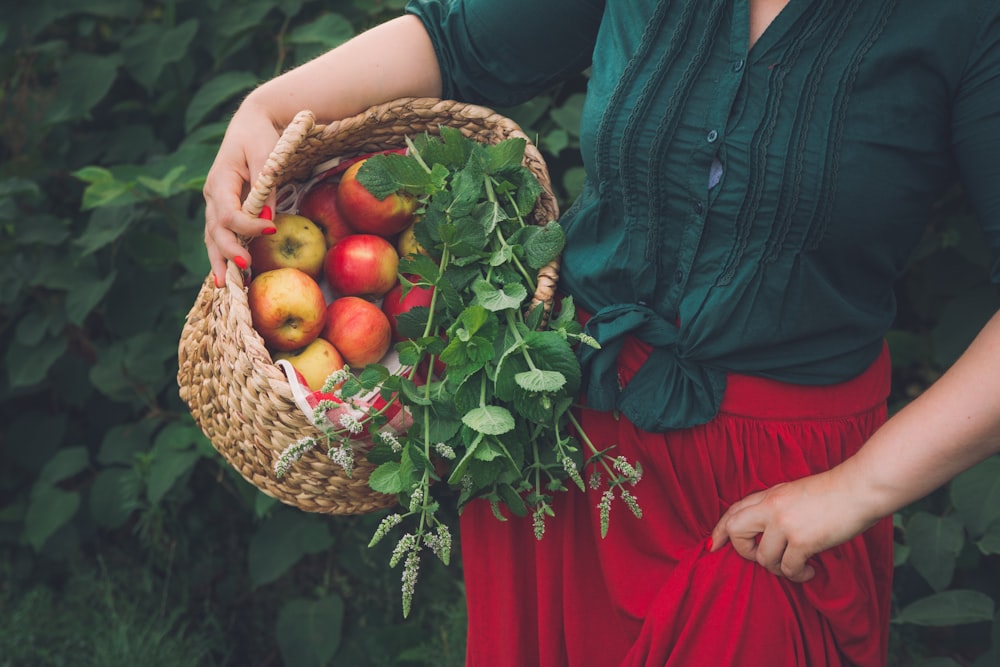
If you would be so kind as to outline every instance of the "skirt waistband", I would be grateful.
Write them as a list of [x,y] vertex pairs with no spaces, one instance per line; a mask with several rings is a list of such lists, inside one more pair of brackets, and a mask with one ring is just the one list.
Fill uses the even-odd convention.
[[[727,373],[726,385],[719,413],[770,419],[832,419],[869,411],[884,405],[891,390],[891,362],[887,344],[883,343],[881,353],[864,372],[852,379],[831,385],[803,385],[736,373]],[[652,347],[631,336],[626,342],[618,358],[619,376],[623,384],[627,383],[647,359]]]

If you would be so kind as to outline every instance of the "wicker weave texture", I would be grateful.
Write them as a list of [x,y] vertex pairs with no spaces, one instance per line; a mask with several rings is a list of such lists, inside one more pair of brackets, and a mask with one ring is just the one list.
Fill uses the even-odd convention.
[[[362,514],[393,506],[397,498],[374,492],[366,483],[373,467],[359,451],[351,478],[321,451],[310,451],[279,480],[272,471],[277,458],[290,445],[305,437],[321,436],[296,404],[284,372],[276,364],[252,325],[243,274],[232,262],[228,263],[226,287],[216,289],[209,275],[188,315],[179,344],[179,391],[199,426],[228,463],[259,490],[301,510],[334,515]],[[558,208],[543,158],[516,123],[484,107],[428,98],[405,98],[371,108],[360,114],[325,125],[317,124],[311,111],[300,112],[282,134],[243,205],[244,211],[256,217],[272,192],[286,184],[309,180],[317,167],[336,157],[349,157],[405,146],[405,137],[424,133],[437,134],[441,124],[458,129],[466,136],[490,145],[514,136],[527,140],[525,163],[545,189],[531,216],[533,222],[539,225],[558,218]],[[551,308],[560,269],[556,260],[539,272],[534,303]]]

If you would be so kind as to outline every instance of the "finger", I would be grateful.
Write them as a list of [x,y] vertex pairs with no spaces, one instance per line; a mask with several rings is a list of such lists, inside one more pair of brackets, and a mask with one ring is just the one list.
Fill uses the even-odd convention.
[[774,529],[763,532],[760,536],[755,554],[755,561],[760,565],[776,576],[783,576],[782,563],[787,546],[787,541],[784,536]]
[[802,583],[811,579],[815,576],[815,569],[807,562],[810,555],[804,552],[804,551],[790,544],[786,546],[780,565],[780,571],[783,576],[790,580],[798,583]]
[[[740,512],[761,502],[763,498],[763,492],[757,492],[745,497],[739,501],[731,505],[719,520],[713,529],[711,536],[712,547],[709,552],[715,552],[732,539],[733,533],[730,527],[734,517],[738,516]],[[734,527],[739,525],[738,519]]]

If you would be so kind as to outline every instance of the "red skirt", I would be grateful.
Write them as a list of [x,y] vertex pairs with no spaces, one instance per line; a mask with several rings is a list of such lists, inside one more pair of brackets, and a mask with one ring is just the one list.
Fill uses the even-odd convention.
[[[860,377],[834,386],[807,387],[731,374],[718,416],[706,425],[665,433],[647,433],[611,413],[582,410],[583,427],[598,446],[617,444],[616,452],[643,466],[643,478],[631,489],[645,514],[639,520],[617,499],[612,508],[609,534],[601,539],[598,503],[603,489],[558,493],[542,540],[535,539],[530,518],[497,521],[485,500],[469,503],[461,517],[461,541],[468,613],[467,667],[783,667],[881,666],[886,664],[893,563],[892,518],[887,518],[859,537],[813,557],[816,578],[804,584],[790,582],[739,556],[730,545],[712,554],[705,549],[710,532],[728,506],[752,492],[830,468],[854,453],[885,420],[891,366],[886,350]],[[649,351],[642,342],[628,342],[619,359],[621,377],[627,383]]]

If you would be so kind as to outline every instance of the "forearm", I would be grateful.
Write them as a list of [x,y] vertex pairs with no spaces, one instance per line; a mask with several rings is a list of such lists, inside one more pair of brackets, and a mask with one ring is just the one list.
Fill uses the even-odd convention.
[[942,377],[881,427],[858,453],[832,471],[856,492],[858,500],[868,509],[872,520],[889,514],[933,491],[959,473],[1000,450],[1000,312],[988,323],[965,352]]
[[420,20],[413,16],[406,15],[372,28],[334,49],[261,85],[246,98],[244,104],[264,111],[278,129],[287,125],[296,113],[304,109],[312,110],[320,122],[327,122],[358,113],[373,105],[401,97],[439,97],[441,89],[439,67],[431,42]]

